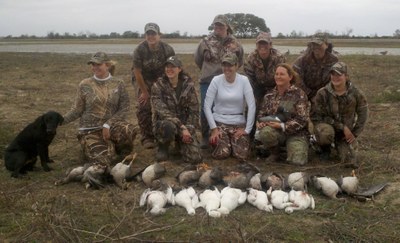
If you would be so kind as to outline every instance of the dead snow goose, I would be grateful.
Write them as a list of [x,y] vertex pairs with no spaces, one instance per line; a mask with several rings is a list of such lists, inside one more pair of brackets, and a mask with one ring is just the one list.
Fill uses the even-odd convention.
[[271,203],[270,205],[266,192],[259,190],[251,188],[249,188],[248,191],[247,201],[251,204],[259,209],[267,212],[271,212],[273,211],[273,207]]
[[291,213],[295,210],[304,210],[308,208],[314,209],[315,207],[315,203],[314,199],[311,195],[304,191],[300,191],[292,190],[289,193],[289,201],[294,204],[293,205],[286,207],[285,210],[286,213]]
[[273,206],[274,207],[278,209],[284,209],[289,206],[291,206],[294,204],[290,202],[289,201],[289,195],[287,192],[280,190],[273,190],[272,192],[272,187],[270,187],[267,192],[267,194],[270,198],[270,201]]
[[218,189],[219,188],[214,187],[214,189],[207,189],[202,192],[199,196],[200,201],[198,205],[198,207],[203,207],[206,211],[210,217],[220,217],[221,213],[216,210],[220,207],[221,197],[221,195]]
[[194,215],[195,213],[195,209],[198,205],[199,204],[199,200],[197,195],[193,187],[189,187],[181,190],[176,194],[174,198],[175,204],[176,205],[180,206],[186,209],[187,213],[190,215]]
[[347,176],[345,177],[341,176],[337,181],[337,182],[340,187],[346,194],[351,195],[355,194],[358,191],[359,181],[355,174],[355,172],[356,171],[352,170],[351,176]]
[[288,187],[297,191],[303,191],[307,190],[307,186],[308,180],[307,174],[304,172],[295,172],[288,175],[287,180]]
[[169,203],[173,205],[175,204],[174,201],[174,196],[171,187],[167,187],[167,189],[163,191],[153,190],[149,188],[145,190],[142,194],[140,198],[139,206],[142,207],[147,204],[147,208],[146,212],[150,212],[151,214],[156,215],[162,214],[166,212],[165,206]]
[[224,188],[221,192],[221,200],[220,207],[218,210],[222,215],[226,215],[228,214],[235,209],[240,205],[244,204],[247,198],[247,192],[237,188],[232,188],[228,186]]

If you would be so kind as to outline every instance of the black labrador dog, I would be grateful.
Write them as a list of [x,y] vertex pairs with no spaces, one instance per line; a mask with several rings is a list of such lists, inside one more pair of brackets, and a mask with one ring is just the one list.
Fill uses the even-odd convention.
[[32,123],[31,123],[23,129],[6,149],[4,155],[5,164],[6,168],[12,172],[11,177],[18,177],[20,173],[24,174],[28,171],[32,171],[37,160],[37,156],[40,157],[42,168],[43,166],[44,171],[49,171],[52,169],[46,164],[53,162],[49,157],[48,148],[56,134],[56,130],[59,125],[61,125],[64,119],[60,114],[54,111],[50,111],[40,116]]

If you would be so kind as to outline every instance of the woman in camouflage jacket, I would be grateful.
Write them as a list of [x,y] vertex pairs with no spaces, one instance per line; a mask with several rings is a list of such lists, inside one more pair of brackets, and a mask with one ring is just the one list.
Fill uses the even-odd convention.
[[112,76],[114,70],[115,64],[104,52],[98,52],[92,56],[88,63],[92,66],[93,76],[80,82],[75,102],[70,111],[64,115],[64,120],[63,124],[67,124],[79,118],[80,118],[78,138],[81,144],[83,151],[83,155],[85,162],[99,162],[110,165],[116,161],[116,154],[125,152],[125,155],[133,150],[133,145],[138,129],[126,121],[126,117],[130,109],[129,97],[123,81]]
[[347,162],[349,165],[357,167],[357,160],[356,156],[357,148],[357,138],[363,130],[367,120],[368,114],[368,106],[367,101],[364,95],[360,90],[356,88],[350,80],[347,70],[347,65],[341,61],[332,66],[330,73],[331,81],[323,88],[318,91],[315,99],[316,105],[316,110],[312,118],[315,125],[315,130],[316,142],[321,148],[321,160],[329,160],[330,148],[333,146],[337,148],[339,156],[342,162]]
[[[309,119],[309,103],[306,95],[304,91],[294,85],[297,78],[297,73],[293,70],[291,66],[285,63],[282,63],[277,66],[274,77],[276,84],[275,88],[266,94],[260,108],[257,118],[258,120],[255,138],[262,143],[264,147],[270,151],[270,157],[267,158],[267,162],[275,162],[279,160],[280,146],[286,145],[287,157],[286,161],[293,164],[304,165],[308,160],[308,139],[307,122]],[[263,118],[269,117],[272,118],[277,117],[280,119],[268,120],[264,121]]]
[[153,131],[157,141],[158,149],[156,156],[157,161],[163,161],[168,159],[168,150],[171,142],[175,142],[175,146],[181,154],[184,161],[192,163],[199,163],[202,159],[197,138],[195,129],[199,127],[199,106],[197,96],[192,79],[183,71],[181,62],[175,55],[167,59],[165,66],[165,74],[159,78],[152,88],[151,93],[151,101],[152,111]]

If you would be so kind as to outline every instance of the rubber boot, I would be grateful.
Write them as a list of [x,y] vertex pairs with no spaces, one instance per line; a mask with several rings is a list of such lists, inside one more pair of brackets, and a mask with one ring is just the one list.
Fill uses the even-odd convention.
[[265,162],[269,163],[272,162],[279,162],[280,158],[280,147],[278,146],[274,147],[268,149],[270,153],[270,154],[265,160]]
[[156,159],[158,162],[163,161],[169,160],[168,159],[168,153],[169,143],[158,143],[158,149],[156,155]]
[[322,163],[323,162],[328,162],[330,159],[331,147],[330,145],[326,145],[324,146],[320,146],[321,148],[321,152],[319,156]]

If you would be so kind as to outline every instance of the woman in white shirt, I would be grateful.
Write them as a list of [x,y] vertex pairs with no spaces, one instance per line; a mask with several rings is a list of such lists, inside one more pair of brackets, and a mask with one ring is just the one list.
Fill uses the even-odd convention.
[[[214,77],[211,82],[206,95],[204,107],[204,111],[211,131],[209,143],[213,146],[214,150],[212,153],[213,158],[218,159],[225,159],[231,155],[242,161],[246,160],[249,154],[250,140],[249,136],[255,119],[255,111],[256,107],[252,87],[247,77],[236,72],[239,68],[237,55],[226,53],[222,59],[222,66],[223,74]],[[245,103],[247,106],[247,117],[245,117]]]

